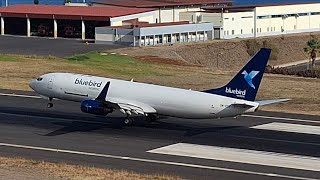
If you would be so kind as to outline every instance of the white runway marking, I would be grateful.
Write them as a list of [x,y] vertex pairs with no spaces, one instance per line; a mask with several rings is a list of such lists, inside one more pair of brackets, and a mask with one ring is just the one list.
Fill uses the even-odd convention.
[[300,119],[288,118],[278,117],[264,116],[252,115],[248,115],[244,114],[246,115],[242,115],[240,116],[247,117],[261,118],[264,119],[273,119],[284,120],[295,121],[300,122],[304,122],[319,123],[320,125],[320,119],[318,120],[312,120]]
[[300,133],[307,134],[320,135],[320,126],[316,126],[306,125],[297,124],[281,123],[274,122],[272,123],[264,124],[251,127],[249,128],[255,129],[259,129],[276,131],[287,132]]
[[16,97],[31,98],[41,99],[41,97],[39,96],[25,95],[14,94],[0,93],[0,96],[5,96]]
[[316,180],[318,179],[311,178],[292,176],[278,174],[268,173],[264,173],[251,171],[234,169],[230,168],[225,168],[209,166],[193,164],[184,163],[169,161],[165,161],[149,159],[138,158],[132,157],[120,156],[103,154],[86,152],[67,150],[52,148],[39,147],[35,146],[20,145],[16,144],[0,143],[0,146],[5,147],[17,148],[24,149],[29,149],[43,151],[58,153],[63,153],[79,155],[90,156],[106,158],[110,158],[114,159],[125,160],[141,162],[157,164],[158,164],[187,167],[192,168],[196,168],[212,170],[225,171],[229,172],[247,174],[264,176],[286,178],[300,180]]
[[316,171],[320,172],[320,158],[311,157],[307,156],[301,156],[288,154],[278,153],[263,151],[249,150],[243,149],[229,148],[213,146],[200,145],[181,143],[175,144],[148,151],[151,153],[172,155],[205,159],[226,161],[230,162],[245,163],[250,164],[270,166],[275,167],[279,167],[295,169],[303,170]]

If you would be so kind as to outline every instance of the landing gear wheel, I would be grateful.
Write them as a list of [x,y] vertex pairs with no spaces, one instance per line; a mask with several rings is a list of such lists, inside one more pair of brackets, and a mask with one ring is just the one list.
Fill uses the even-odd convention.
[[48,103],[47,106],[47,108],[52,108],[53,107],[53,103]]
[[133,124],[133,120],[129,118],[127,118],[124,120],[124,124],[127,126],[131,126]]

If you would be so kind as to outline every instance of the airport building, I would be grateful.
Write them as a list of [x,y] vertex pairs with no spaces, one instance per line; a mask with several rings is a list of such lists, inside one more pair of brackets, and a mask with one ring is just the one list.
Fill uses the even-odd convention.
[[204,11],[192,12],[185,12],[180,14],[180,20],[189,21],[196,23],[205,22],[212,22],[214,25],[215,38],[227,39],[234,38],[240,38],[255,37],[277,35],[320,31],[320,3],[306,3],[302,4],[276,4],[252,6],[236,6],[216,8],[217,7],[209,8],[204,8]]
[[145,22],[153,23],[157,12],[151,8],[137,8],[115,7],[94,7],[47,5],[14,5],[12,6],[4,7],[0,8],[1,28],[1,35],[8,34],[12,35],[39,36],[53,37],[54,38],[60,37],[71,38],[94,39],[95,27],[110,26],[120,24],[124,21],[134,19]]
[[232,6],[231,2],[223,0],[143,0],[139,1],[133,0],[113,0],[105,1],[101,0],[90,4],[80,4],[52,5],[16,5],[5,7],[0,7],[1,31],[1,35],[7,34],[14,35],[35,36],[42,36],[56,38],[61,37],[66,38],[95,39],[95,43],[116,44],[121,44],[135,46],[160,45],[196,41],[200,41],[214,39],[225,39],[255,37],[320,31],[320,3],[278,4],[243,6]]
[[[98,1],[92,1],[92,6],[116,7],[142,8],[151,8],[156,9],[156,14],[155,23],[177,22],[182,20],[180,18],[180,13],[185,12],[189,12],[202,11],[203,8],[219,7],[223,7],[232,5],[232,1],[220,0],[102,0]],[[122,24],[117,24],[120,26]]]
[[101,44],[119,44],[131,46],[153,46],[187,42],[205,41],[208,40],[213,39],[212,31],[213,29],[213,23],[193,23],[185,22],[163,23],[152,24],[146,23],[141,23],[137,22],[130,25],[121,26],[115,27],[97,27],[96,30],[95,42]]

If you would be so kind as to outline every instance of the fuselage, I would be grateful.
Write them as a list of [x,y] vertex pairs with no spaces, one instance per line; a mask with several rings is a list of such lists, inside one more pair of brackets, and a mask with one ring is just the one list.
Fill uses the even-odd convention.
[[[203,119],[209,118],[230,117],[249,112],[253,112],[257,109],[259,104],[254,102],[238,99],[212,94],[196,91],[169,87],[143,83],[106,78],[86,75],[66,73],[51,73],[42,76],[37,80],[32,81],[30,85],[34,90],[43,96],[47,97],[80,102],[89,99],[95,99],[103,89],[107,82],[110,82],[109,90],[106,98],[106,102],[110,98],[114,98],[147,104],[155,109],[158,114],[177,117]],[[232,104],[244,104],[252,106],[252,108],[243,110],[241,109],[232,107]]]

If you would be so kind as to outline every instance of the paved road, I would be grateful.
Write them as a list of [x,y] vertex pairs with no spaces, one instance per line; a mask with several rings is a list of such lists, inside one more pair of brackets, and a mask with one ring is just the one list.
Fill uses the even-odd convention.
[[[46,109],[46,101],[37,97],[32,93],[14,91],[0,91],[0,155],[11,156],[19,156],[39,160],[96,166],[101,167],[131,170],[144,173],[163,173],[182,176],[191,179],[296,179],[307,180],[320,179],[320,117],[294,114],[288,114],[268,112],[262,112],[244,117],[214,120],[187,120],[175,118],[163,118],[157,122],[149,124],[138,118],[134,127],[123,127],[121,115],[117,114],[104,118],[93,116],[79,112],[79,103],[56,101],[53,109]],[[12,93],[23,94],[23,96],[7,95]]]
[[[292,66],[286,68],[291,69],[295,71],[302,71],[307,70],[308,66],[308,63],[304,63],[302,64],[301,64],[296,65]],[[316,66],[316,67],[320,67],[320,61],[319,60],[315,62]]]
[[71,56],[75,54],[86,53],[85,52],[106,50],[115,48],[119,48],[120,46],[103,45],[93,44],[86,45],[86,44],[79,40],[65,39],[54,39],[35,37],[26,38],[28,37],[4,36],[0,36],[0,53],[5,54],[13,54],[28,55],[47,56],[52,55],[50,56],[62,57]]

